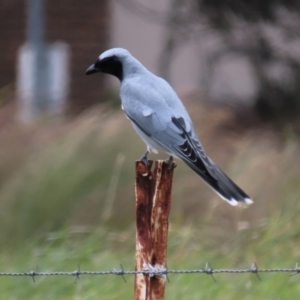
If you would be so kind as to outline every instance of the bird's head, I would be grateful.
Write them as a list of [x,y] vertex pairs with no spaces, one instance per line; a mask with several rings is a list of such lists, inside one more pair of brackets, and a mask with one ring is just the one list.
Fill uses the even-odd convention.
[[124,75],[123,68],[123,64],[125,59],[132,56],[130,54],[127,50],[120,48],[113,48],[102,53],[99,57],[96,62],[87,69],[85,74],[88,75],[100,72],[110,74],[116,76],[121,82],[122,80]]

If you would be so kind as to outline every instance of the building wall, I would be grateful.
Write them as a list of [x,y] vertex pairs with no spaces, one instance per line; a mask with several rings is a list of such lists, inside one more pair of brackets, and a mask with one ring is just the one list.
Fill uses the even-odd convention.
[[71,60],[70,64],[72,77],[71,80],[71,92],[70,99],[72,110],[80,111],[93,104],[101,101],[104,95],[103,90],[103,76],[85,76],[85,70],[95,61],[99,54],[107,48],[109,36],[110,18],[110,14],[109,1],[103,0],[99,1],[91,0],[66,0],[62,1],[58,0],[49,0],[47,4],[47,13],[48,17],[47,24],[48,28],[47,33],[47,37],[48,41],[53,42],[59,40],[67,42],[71,47]]
[[20,46],[24,41],[25,37],[25,8],[24,1],[10,1],[0,0],[0,88],[7,85],[15,83],[16,75],[16,63],[17,53]]
[[[71,80],[69,103],[70,110],[74,112],[79,112],[95,103],[99,102],[103,100],[104,90],[104,84],[102,76],[92,76],[88,78],[84,75],[87,68],[107,46],[109,38],[110,24],[110,9],[108,0],[103,0],[99,1],[89,0],[82,1],[78,0],[49,0],[45,1],[46,9],[46,40],[49,42],[62,41],[69,44],[71,52],[70,70]],[[7,85],[16,83],[16,62],[18,49],[26,40],[26,1],[22,0],[0,0],[0,88]]]

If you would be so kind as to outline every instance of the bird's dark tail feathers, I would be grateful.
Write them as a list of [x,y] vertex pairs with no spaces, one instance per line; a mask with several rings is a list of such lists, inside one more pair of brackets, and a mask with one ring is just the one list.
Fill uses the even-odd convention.
[[201,171],[196,165],[189,161],[185,160],[183,161],[190,167],[210,186],[221,198],[225,200],[230,204],[234,206],[240,203],[244,203],[249,204],[253,203],[252,199],[240,188],[220,169],[214,164],[214,172],[217,179],[213,178],[208,172],[203,172],[203,168]]

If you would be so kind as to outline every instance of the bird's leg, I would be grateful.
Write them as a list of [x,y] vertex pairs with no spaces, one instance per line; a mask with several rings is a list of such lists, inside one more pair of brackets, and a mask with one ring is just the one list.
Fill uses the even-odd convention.
[[169,158],[167,159],[168,167],[169,172],[172,168],[173,162],[173,156],[169,156]]
[[146,166],[148,166],[148,158],[147,157],[149,153],[148,149],[142,156],[140,159],[142,161],[143,161]]

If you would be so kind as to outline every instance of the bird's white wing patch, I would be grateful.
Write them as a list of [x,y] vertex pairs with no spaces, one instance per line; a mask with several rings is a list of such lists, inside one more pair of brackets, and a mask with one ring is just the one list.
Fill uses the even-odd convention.
[[146,117],[147,117],[154,113],[153,109],[152,109],[148,107],[146,109],[145,107],[142,111],[143,116]]

